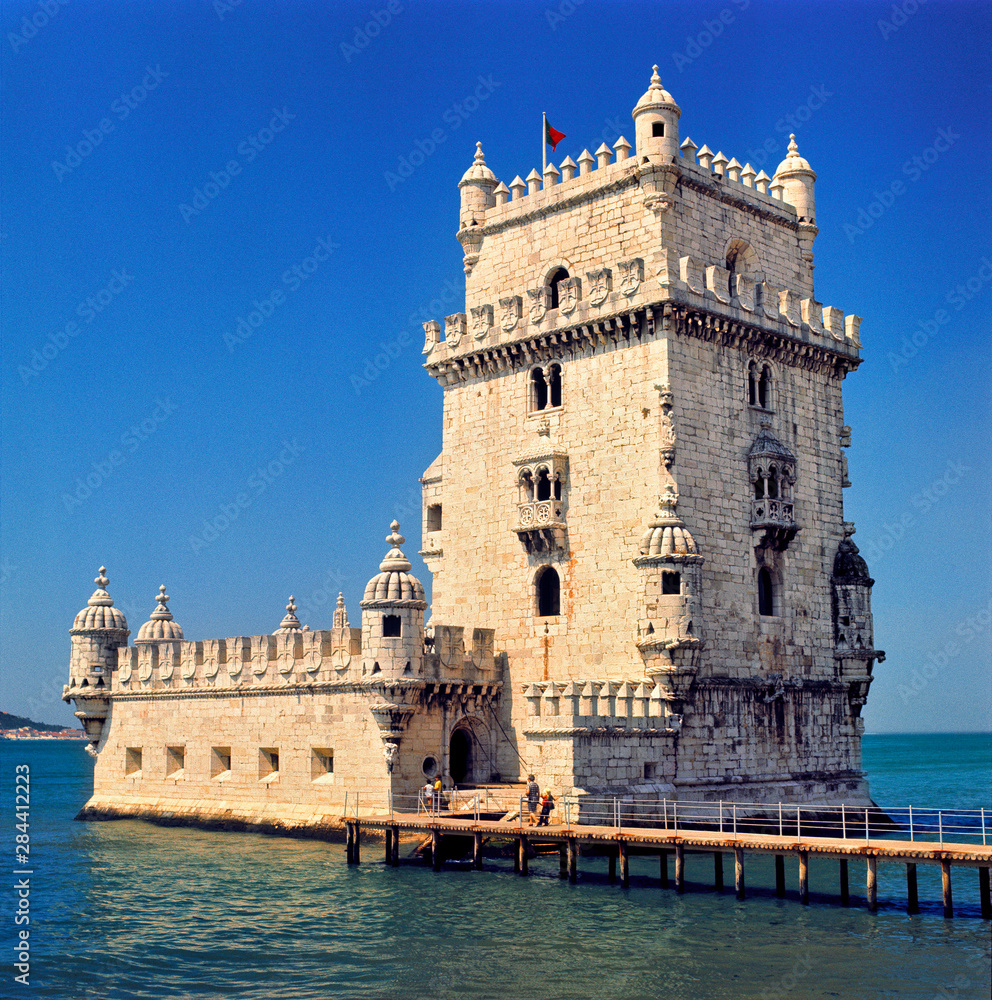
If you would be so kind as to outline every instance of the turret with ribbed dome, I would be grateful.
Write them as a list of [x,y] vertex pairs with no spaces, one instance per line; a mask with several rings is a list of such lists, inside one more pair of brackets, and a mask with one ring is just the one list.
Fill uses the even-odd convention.
[[150,619],[141,626],[135,640],[135,645],[168,641],[182,641],[184,637],[182,628],[174,619],[172,614],[167,605],[170,598],[166,592],[165,585],[161,585],[156,599],[158,607],[150,614]]
[[800,222],[815,224],[815,192],[814,185],[817,176],[806,159],[800,156],[794,133],[791,134],[786,158],[777,166],[773,179],[783,184],[783,200],[793,205],[796,209]]
[[677,160],[679,153],[679,122],[681,111],[672,95],[662,87],[657,65],[655,65],[648,90],[644,93],[632,111],[635,127],[636,154],[639,160],[643,157],[653,158],[665,157]]
[[461,193],[460,228],[464,228],[482,225],[484,215],[487,209],[495,206],[495,198],[494,191],[500,182],[486,163],[481,142],[477,142],[473,162],[463,175],[458,185]]
[[117,665],[117,649],[126,646],[129,632],[125,615],[114,606],[113,600],[107,591],[106,567],[101,566],[95,582],[97,587],[84,608],[77,614],[70,630],[71,641],[70,682],[63,689],[63,701],[76,701],[76,716],[80,719],[91,742],[90,750],[94,753],[102,734],[109,709],[109,692],[112,674]]
[[400,548],[406,539],[399,533],[400,523],[394,520],[386,541],[391,547],[380,564],[380,572],[368,581],[360,606],[362,610],[362,644],[363,676],[384,675],[387,679],[421,674],[424,644],[424,612],[427,607],[424,589],[419,580],[410,573],[411,564]]

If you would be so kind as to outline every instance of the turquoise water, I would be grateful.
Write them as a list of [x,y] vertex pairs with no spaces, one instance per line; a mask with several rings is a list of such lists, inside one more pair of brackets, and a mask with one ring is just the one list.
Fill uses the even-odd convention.
[[[5,958],[0,995],[57,998],[293,998],[588,998],[592,1000],[654,998],[844,998],[988,998],[990,990],[989,923],[971,915],[945,921],[940,914],[938,885],[920,868],[921,915],[904,914],[904,869],[880,865],[880,912],[830,905],[825,897],[836,890],[836,865],[811,861],[811,906],[774,898],[772,865],[747,857],[748,900],[712,892],[712,858],[688,856],[686,895],[658,887],[658,859],[633,858],[630,890],[607,884],[604,860],[582,857],[576,886],[557,879],[557,855],[532,862],[530,878],[514,876],[510,862],[488,862],[484,872],[452,868],[437,874],[417,864],[383,867],[379,845],[365,845],[361,867],[347,866],[342,845],[231,833],[211,833],[132,822],[74,824],[72,817],[87,797],[92,764],[78,743],[3,743],[3,772],[10,799],[8,831],[13,827],[14,766],[25,761],[31,766],[31,987],[19,987]],[[988,808],[992,736],[867,736],[863,752],[876,802]],[[977,875],[955,873],[956,912],[977,914]],[[4,918],[4,953],[9,956],[15,898],[10,889]],[[864,878],[851,863],[852,895]],[[790,892],[798,882],[795,868],[786,866]]]

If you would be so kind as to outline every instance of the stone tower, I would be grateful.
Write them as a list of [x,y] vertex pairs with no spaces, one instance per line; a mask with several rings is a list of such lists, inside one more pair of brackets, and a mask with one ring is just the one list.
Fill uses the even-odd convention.
[[842,499],[844,426],[841,381],[860,364],[859,318],[815,301],[813,282],[816,175],[792,139],[774,177],[680,137],[681,109],[654,69],[648,89],[633,108],[635,149],[624,139],[504,186],[486,164],[480,146],[462,182],[458,237],[464,249],[465,311],[425,325],[425,368],[444,388],[443,450],[424,476],[424,560],[434,575],[432,624],[438,629],[467,621],[493,630],[507,670],[502,725],[514,738],[501,748],[500,771],[516,774],[523,760],[565,787],[584,789],[650,788],[689,797],[864,799],[867,795],[860,759],[860,712],[875,659],[867,613],[871,580],[849,558]]

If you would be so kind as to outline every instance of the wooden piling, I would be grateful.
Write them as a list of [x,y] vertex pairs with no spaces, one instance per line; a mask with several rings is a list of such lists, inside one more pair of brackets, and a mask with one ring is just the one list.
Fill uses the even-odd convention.
[[629,888],[629,855],[627,841],[620,841],[618,846],[620,865],[620,873],[621,887],[625,889]]
[[353,851],[354,838],[353,827],[351,823],[346,821],[345,823],[346,831],[346,858],[348,864],[354,864],[354,849]]
[[441,866],[441,835],[438,829],[433,829],[431,835],[432,863],[432,867],[435,872],[439,871]]
[[559,879],[568,879],[568,849],[567,844],[563,842],[559,846]]
[[670,888],[670,883],[668,864],[669,856],[671,852],[663,849],[660,853],[660,880],[662,888]]
[[786,893],[785,870],[784,859],[784,855],[775,855],[775,870],[776,896],[780,898],[784,898]]
[[577,880],[577,862],[578,848],[577,841],[573,838],[569,838],[567,846],[568,854],[568,865],[569,881],[574,884]]
[[800,902],[804,905],[808,905],[809,899],[808,876],[808,852],[804,851],[799,851],[799,894]]
[[393,867],[398,867],[399,863],[399,826],[393,826],[393,835],[391,859],[391,863]]
[[918,896],[917,867],[915,863],[907,863],[906,867],[907,871],[907,913],[911,914],[915,914],[919,912]]
[[608,857],[608,879],[611,884],[616,883],[617,863],[617,851],[610,847]]
[[518,858],[519,856],[518,870],[521,875],[528,875],[528,838],[524,835],[520,835],[518,842]]
[[942,888],[943,914],[945,918],[949,918],[953,917],[953,904],[951,879],[950,862],[945,859],[941,861]]
[[992,899],[990,899],[990,872],[989,868],[983,867],[978,868],[979,880],[979,890],[981,910],[981,916],[986,919],[992,918]]
[[719,892],[723,891],[724,887],[723,852],[717,851],[713,853],[714,865],[714,887],[715,891]]
[[841,905],[848,906],[850,901],[849,884],[849,872],[847,859],[840,859],[839,864],[839,872]]
[[481,870],[483,866],[482,854],[483,836],[481,832],[475,832],[473,836],[473,867],[478,870]]
[[735,846],[734,850],[735,856],[735,881],[736,899],[743,900],[745,896],[744,859],[744,853],[743,848],[739,846]]
[[354,832],[353,837],[353,858],[356,865],[360,863],[361,855],[360,824],[356,819],[353,825]]
[[384,861],[387,866],[391,865],[392,853],[393,828],[387,826],[385,832],[385,856]]
[[675,874],[676,892],[680,894],[684,893],[684,844],[678,843],[675,850]]
[[871,912],[875,912],[877,908],[877,857],[870,854],[867,858],[867,864],[866,887],[868,907]]

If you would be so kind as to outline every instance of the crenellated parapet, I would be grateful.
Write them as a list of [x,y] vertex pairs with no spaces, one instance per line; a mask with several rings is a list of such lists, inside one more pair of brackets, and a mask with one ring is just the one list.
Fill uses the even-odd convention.
[[670,699],[663,686],[648,681],[638,682],[599,679],[567,682],[543,681],[520,686],[520,691],[527,705],[527,716],[524,731],[572,731],[576,734],[604,729],[612,729],[672,735],[681,727],[681,716],[671,711]]

